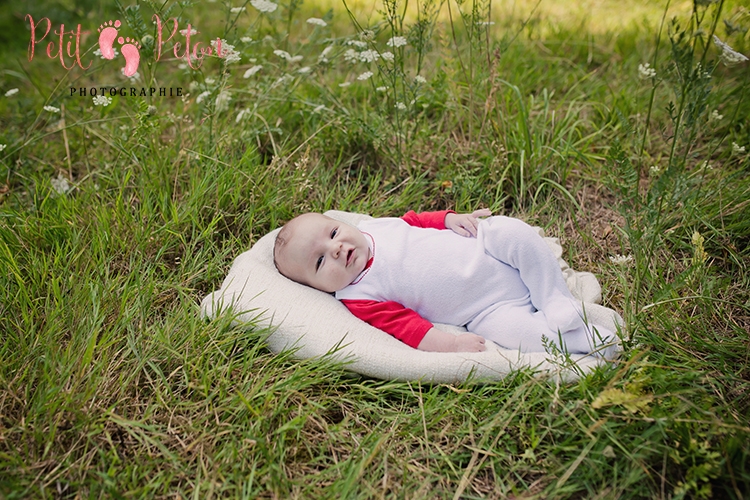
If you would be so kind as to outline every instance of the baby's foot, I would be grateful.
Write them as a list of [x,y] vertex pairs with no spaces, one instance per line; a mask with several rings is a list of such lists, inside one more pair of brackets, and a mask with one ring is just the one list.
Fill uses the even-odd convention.
[[118,28],[122,25],[119,20],[112,21],[110,20],[99,27],[98,31],[100,32],[99,39],[99,46],[103,58],[111,60],[116,56],[113,47],[114,41],[118,33]]
[[578,354],[589,354],[606,359],[613,359],[617,356],[619,349],[618,339],[614,332],[606,328],[596,325],[591,324],[586,327],[569,331],[564,334],[562,338],[565,348],[569,353]]
[[574,304],[573,300],[567,299],[559,299],[561,300],[550,301],[546,306],[543,312],[547,321],[548,326],[552,331],[564,333],[584,326],[583,315]]
[[126,64],[123,70],[124,75],[128,77],[133,76],[137,71],[140,60],[140,44],[134,39],[119,37],[118,42],[122,44],[121,51],[126,61]]

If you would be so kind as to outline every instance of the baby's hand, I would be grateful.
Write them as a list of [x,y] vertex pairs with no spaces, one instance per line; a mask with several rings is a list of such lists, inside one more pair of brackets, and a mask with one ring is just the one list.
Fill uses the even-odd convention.
[[477,233],[477,229],[479,222],[478,217],[486,217],[491,215],[491,211],[488,209],[481,209],[475,211],[470,214],[460,214],[450,213],[446,215],[444,223],[447,228],[464,237],[476,237]]
[[478,335],[470,333],[465,333],[455,337],[455,352],[481,352],[486,350],[485,339]]

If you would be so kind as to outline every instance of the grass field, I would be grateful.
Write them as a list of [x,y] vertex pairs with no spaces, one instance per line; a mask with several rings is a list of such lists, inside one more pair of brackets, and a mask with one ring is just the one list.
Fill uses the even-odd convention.
[[[0,498],[750,498],[750,64],[736,54],[750,54],[750,15],[740,2],[587,2],[466,2],[353,3],[271,2],[115,2],[44,0],[0,5],[0,230]],[[629,336],[622,359],[573,383],[559,384],[520,370],[500,382],[435,385],[374,380],[352,374],[332,360],[296,361],[291,353],[273,355],[263,344],[268,331],[232,327],[230,317],[209,323],[199,319],[199,301],[219,286],[235,256],[301,211],[339,209],[393,217],[410,210],[483,208],[522,218],[560,237],[572,267],[598,275],[606,305],[623,313]],[[153,12],[165,20],[178,15],[180,31],[191,22],[203,47],[219,36],[237,57],[207,58],[194,70],[169,49],[156,62]],[[70,30],[82,24],[81,57],[87,71],[48,57],[44,39],[29,62],[26,13]],[[121,34],[139,42],[138,75],[124,77],[122,54],[111,61],[94,55],[100,24],[121,19]],[[90,87],[182,89],[183,97],[91,97]],[[736,52],[712,42],[714,33]]]

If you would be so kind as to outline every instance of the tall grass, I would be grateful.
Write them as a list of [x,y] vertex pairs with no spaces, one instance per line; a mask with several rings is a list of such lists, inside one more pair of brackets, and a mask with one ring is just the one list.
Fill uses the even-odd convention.
[[[6,498],[140,497],[351,498],[746,498],[750,489],[749,457],[750,255],[748,155],[748,63],[724,67],[712,33],[747,55],[747,10],[724,0],[649,12],[648,29],[594,17],[559,20],[557,3],[546,2],[526,12],[487,2],[347,4],[304,4],[294,0],[262,14],[249,3],[86,3],[84,13],[53,2],[34,3],[33,14],[93,31],[107,19],[122,19],[124,34],[142,41],[140,76],[131,82],[119,72],[123,60],[106,61],[92,55],[95,36],[86,41],[91,70],[64,72],[57,61],[26,60],[25,46],[11,46],[2,56],[0,207],[0,494]],[[234,257],[299,212],[334,208],[390,216],[414,209],[472,210],[481,206],[524,218],[561,237],[573,267],[598,273],[606,304],[624,313],[630,335],[621,361],[564,385],[519,370],[500,382],[435,385],[372,380],[351,373],[333,359],[296,360],[293,352],[274,355],[264,346],[268,332],[251,324],[233,328],[230,317],[207,323],[199,319],[198,302],[220,284]],[[197,40],[220,36],[242,56],[236,64],[213,58],[194,71],[169,56],[154,63],[152,13],[198,27]],[[114,98],[108,106],[94,106],[91,97],[69,96],[70,86],[184,87],[185,98]],[[647,61],[657,74],[640,79],[638,67]]]

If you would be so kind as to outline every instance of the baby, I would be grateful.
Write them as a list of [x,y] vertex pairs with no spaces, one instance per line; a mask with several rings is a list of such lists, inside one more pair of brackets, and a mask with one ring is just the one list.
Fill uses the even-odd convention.
[[[521,220],[502,216],[489,217],[492,213],[484,208],[467,215],[446,211],[418,213],[410,211],[401,218],[382,218],[363,221],[356,227],[317,213],[306,213],[295,218],[285,225],[277,236],[274,248],[274,261],[280,273],[292,280],[335,295],[355,316],[420,350],[447,352],[476,352],[485,350],[485,339],[489,339],[506,348],[529,352],[544,352],[548,343],[571,353],[600,352],[617,339],[612,332],[598,326],[594,329],[584,322],[580,305],[567,288],[558,263],[551,250],[535,230]],[[432,322],[465,326],[470,333],[456,335],[436,329]]]

